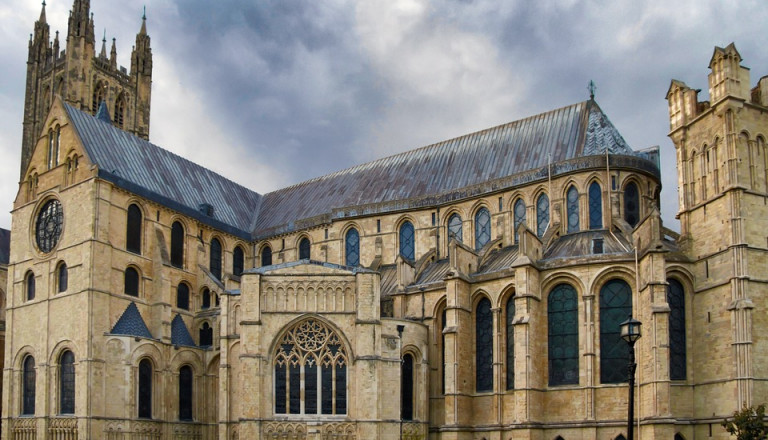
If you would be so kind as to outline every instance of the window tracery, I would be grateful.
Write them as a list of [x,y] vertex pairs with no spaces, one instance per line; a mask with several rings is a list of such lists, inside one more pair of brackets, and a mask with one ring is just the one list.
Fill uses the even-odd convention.
[[550,218],[549,209],[549,200],[547,194],[541,194],[537,200],[537,235],[540,239],[544,235],[549,225]]
[[360,249],[359,234],[356,228],[350,228],[347,232],[345,236],[345,265],[353,267],[360,265]]
[[487,298],[483,298],[478,303],[476,307],[475,318],[475,343],[476,391],[479,392],[493,391],[493,320],[491,308],[491,301]]
[[450,216],[448,223],[448,239],[454,239],[460,242],[464,241],[463,240],[463,230],[462,220],[459,214],[455,213]]
[[401,225],[399,233],[399,247],[400,255],[404,258],[411,261],[415,260],[415,234],[413,225],[410,221],[406,221]]
[[624,322],[632,313],[632,294],[630,286],[624,281],[619,279],[609,280],[601,289],[600,294],[600,355],[601,383],[617,383],[626,382],[628,378],[627,364],[629,345],[620,337],[620,323]]
[[592,182],[589,187],[588,195],[589,197],[589,225],[590,229],[598,229],[602,228],[602,191],[598,182]]
[[518,227],[522,224],[526,223],[526,208],[525,204],[522,199],[518,199],[515,203],[514,208],[514,234],[515,244],[519,241]]
[[475,216],[475,249],[479,250],[489,242],[491,238],[491,221],[490,214],[487,208],[484,207],[478,210]]
[[579,204],[579,193],[575,186],[571,185],[567,192],[567,231],[568,233],[580,231]]

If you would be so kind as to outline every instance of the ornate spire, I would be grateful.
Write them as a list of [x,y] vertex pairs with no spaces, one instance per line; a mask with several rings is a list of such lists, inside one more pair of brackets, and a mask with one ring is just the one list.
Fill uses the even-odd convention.
[[44,0],[42,3],[42,8],[39,20],[37,20],[41,23],[46,23],[46,13],[45,6],[46,8],[46,3]]
[[590,80],[587,88],[589,92],[590,96],[590,100],[594,100],[595,95],[596,87],[593,81],[591,80]]
[[106,30],[104,30],[102,42],[102,46],[99,58],[104,59],[106,59]]
[[142,35],[146,35],[147,34],[146,25],[146,6],[144,6],[143,11],[142,21],[142,25],[140,30],[140,34]]

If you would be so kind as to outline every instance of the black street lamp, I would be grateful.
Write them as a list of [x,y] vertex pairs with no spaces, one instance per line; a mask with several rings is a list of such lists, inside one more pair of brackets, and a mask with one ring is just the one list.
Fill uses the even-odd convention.
[[641,322],[634,319],[630,315],[628,319],[620,324],[620,331],[621,337],[629,346],[629,362],[628,366],[629,394],[627,431],[627,440],[633,440],[634,436],[633,428],[634,420],[634,395],[635,373],[637,365],[635,361],[635,356],[634,347],[635,343],[641,336]]

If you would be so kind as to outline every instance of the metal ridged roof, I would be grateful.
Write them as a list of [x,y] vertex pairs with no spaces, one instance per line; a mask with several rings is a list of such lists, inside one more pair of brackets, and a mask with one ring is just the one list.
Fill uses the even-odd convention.
[[599,239],[603,240],[603,254],[618,254],[629,253],[632,246],[626,238],[619,232],[612,234],[606,230],[595,230],[569,234],[561,237],[548,248],[543,258],[544,260],[595,255],[593,252],[593,239]]
[[335,209],[439,195],[493,180],[582,156],[603,154],[607,151],[613,154],[635,155],[596,103],[590,100],[531,117],[364,164],[297,184],[265,195],[254,231],[256,237],[276,232],[291,232],[295,221],[328,214]]
[[380,278],[380,286],[381,298],[384,298],[393,294],[396,293],[397,279],[396,273],[397,275],[396,265],[383,265],[379,268]]
[[152,336],[135,303],[131,302],[113,327],[110,333],[114,335],[120,335],[140,337],[152,339]]
[[443,282],[445,275],[449,272],[450,268],[449,259],[443,259],[432,263],[421,273],[416,281],[411,285],[424,285],[439,282]]
[[[129,133],[116,128],[111,124],[63,103],[69,117],[85,149],[89,159],[98,166],[100,176],[125,189],[196,218],[202,222],[236,235],[248,238],[254,219],[258,213],[261,196],[254,192],[225,178],[218,174]],[[210,204],[214,209],[211,217],[200,212],[200,204]]]
[[180,314],[176,314],[171,324],[171,344],[177,346],[186,346],[195,347],[196,345],[188,330],[186,325]]
[[517,258],[519,254],[519,246],[515,245],[499,249],[494,249],[478,270],[477,274],[486,274],[508,269]]
[[11,234],[9,230],[4,229],[0,228],[0,264],[9,264],[10,244]]

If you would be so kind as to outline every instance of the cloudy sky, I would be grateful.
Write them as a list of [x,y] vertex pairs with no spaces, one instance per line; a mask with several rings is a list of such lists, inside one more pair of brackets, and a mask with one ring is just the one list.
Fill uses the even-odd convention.
[[[154,57],[150,140],[262,193],[353,165],[588,99],[587,83],[596,82],[596,100],[633,148],[662,147],[664,224],[678,230],[673,146],[668,139],[666,92],[671,78],[683,80],[691,87],[703,89],[702,99],[706,99],[708,63],[714,47],[734,42],[752,73],[752,85],[768,71],[768,52],[765,48],[768,10],[763,0],[728,2],[697,0],[592,1],[406,0],[259,0],[126,0],[120,1],[92,0],[96,34],[117,39],[118,64],[130,67],[130,51],[141,23],[142,8],[145,4]],[[0,0],[0,227],[10,228],[10,210],[17,190],[27,43],[42,5],[38,1]],[[47,22],[65,36],[71,0],[47,0]]]

